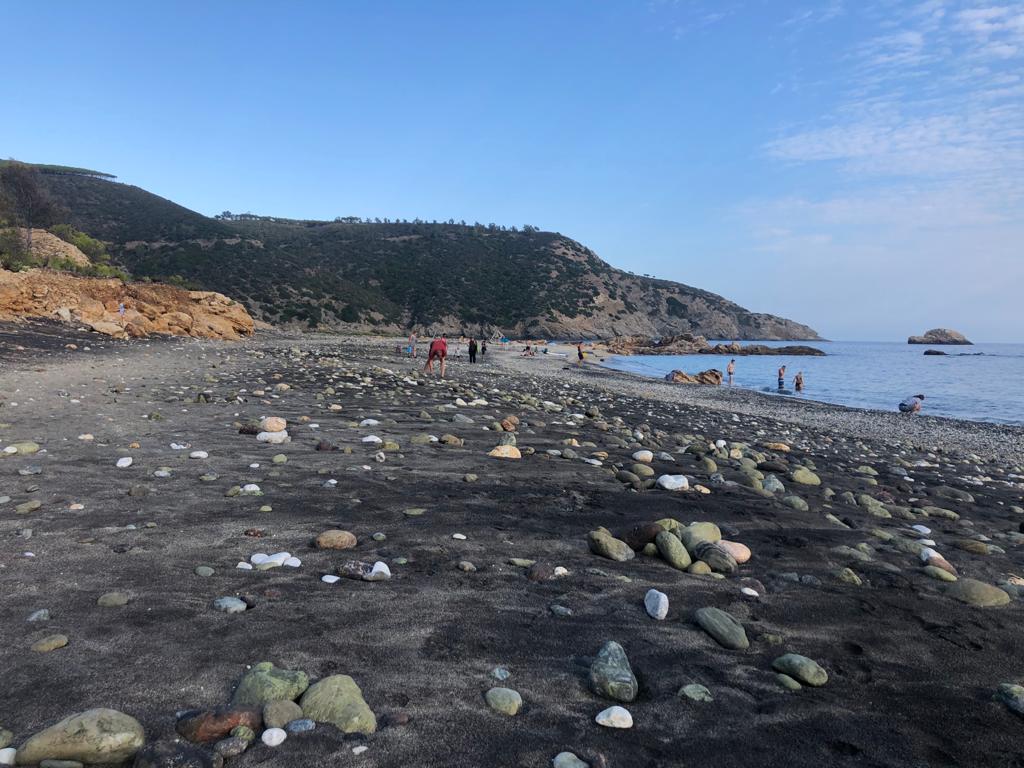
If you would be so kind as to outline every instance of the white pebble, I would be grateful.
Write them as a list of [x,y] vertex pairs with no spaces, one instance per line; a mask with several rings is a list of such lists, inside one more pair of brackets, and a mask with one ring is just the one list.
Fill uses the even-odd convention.
[[368,751],[369,747],[365,745],[362,745],[351,748],[354,755],[360,755]]
[[633,720],[629,711],[622,707],[618,706],[613,706],[602,711],[596,716],[595,721],[600,725],[611,728],[619,728],[624,729],[633,727]]
[[680,491],[687,490],[689,485],[687,477],[683,475],[666,475],[659,476],[656,482],[658,487],[669,491]]
[[247,570],[253,570],[253,566],[248,563],[244,562],[240,562],[236,565],[236,569]]
[[194,451],[189,454],[190,459],[205,459],[209,457],[208,452],[204,451]]
[[258,463],[253,463],[249,465],[249,468],[254,469],[258,469],[260,466],[260,464]]
[[296,557],[290,557],[282,563],[285,566],[296,568],[301,566],[301,560]]
[[366,443],[375,443],[375,444],[383,442],[381,438],[375,435],[369,435],[362,438],[361,442]]
[[391,572],[387,564],[381,561],[374,562],[374,564],[369,575],[370,580],[372,580],[379,575],[383,575],[387,578],[391,578]]
[[321,581],[329,584],[333,584],[340,580],[340,576],[329,574],[321,576]]
[[13,766],[15,762],[16,749],[12,747],[7,747],[9,748],[0,749],[0,765],[9,766]]
[[460,533],[456,533],[452,535],[453,539],[462,541],[467,539],[466,535]]
[[274,747],[279,745],[284,742],[287,737],[286,732],[280,728],[269,728],[264,731],[261,737],[261,739],[266,746]]
[[121,457],[116,463],[117,468],[126,468],[130,467],[133,463],[132,457]]
[[922,534],[927,535],[931,533],[931,529],[926,526],[919,524],[912,525],[912,529]]
[[751,597],[759,597],[759,593],[752,588],[748,587],[744,587],[740,590],[742,594]]
[[264,553],[254,553],[250,558],[250,562],[254,565],[259,565],[268,561],[270,557]]
[[647,614],[656,620],[664,620],[667,615],[669,607],[669,601],[667,595],[655,589],[650,589],[645,596],[644,603]]
[[360,422],[359,426],[364,427],[368,427],[377,426],[381,423],[375,419],[367,418]]

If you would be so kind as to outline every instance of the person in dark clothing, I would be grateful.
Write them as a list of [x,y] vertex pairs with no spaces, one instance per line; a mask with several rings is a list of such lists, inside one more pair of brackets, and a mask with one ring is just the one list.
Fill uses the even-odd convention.
[[487,351],[487,340],[483,339],[481,343],[480,352],[481,356],[485,356]]
[[473,338],[470,338],[468,345],[468,354],[470,363],[474,363],[476,362],[478,347],[477,341]]

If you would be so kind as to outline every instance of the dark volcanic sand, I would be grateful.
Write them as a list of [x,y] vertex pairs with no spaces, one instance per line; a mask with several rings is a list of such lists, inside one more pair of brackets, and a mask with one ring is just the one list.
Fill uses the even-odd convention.
[[[406,712],[411,720],[367,737],[345,737],[326,724],[273,750],[257,743],[230,766],[546,766],[563,749],[612,766],[850,766],[1024,765],[1024,721],[991,698],[998,684],[1024,678],[1021,603],[979,610],[946,597],[945,585],[922,574],[915,557],[888,546],[868,530],[902,531],[911,522],[872,517],[858,507],[824,501],[823,489],[890,492],[901,505],[942,483],[970,489],[976,504],[934,500],[975,525],[925,518],[940,551],[964,574],[993,584],[1023,570],[1020,545],[995,535],[1019,530],[1021,489],[1000,480],[1001,465],[984,464],[985,486],[965,486],[958,478],[980,474],[953,456],[939,469],[914,470],[914,490],[899,490],[889,448],[870,457],[873,445],[761,418],[611,394],[584,381],[568,386],[487,364],[452,364],[449,380],[415,387],[400,382],[413,368],[382,345],[265,336],[237,345],[175,340],[123,345],[72,332],[68,339],[93,351],[67,351],[47,333],[21,328],[16,336],[27,349],[13,355],[6,335],[0,378],[0,445],[35,439],[46,453],[0,459],[0,539],[0,727],[15,732],[15,744],[71,713],[94,707],[117,708],[141,720],[149,741],[173,736],[176,710],[223,704],[247,665],[266,660],[319,677],[341,672],[353,676],[378,718]],[[791,443],[790,463],[812,458],[824,485],[806,489],[779,477],[811,506],[800,513],[742,487],[714,487],[711,494],[627,490],[608,473],[611,462],[631,464],[632,448],[611,447],[604,469],[544,454],[568,437],[608,446],[592,418],[572,427],[562,413],[540,413],[502,402],[494,387],[554,400],[574,395],[573,413],[598,404],[603,418],[665,431],[661,444],[677,463],[654,461],[655,470],[709,480],[671,434]],[[653,557],[618,564],[589,553],[585,533],[601,524],[614,530],[665,517],[730,525],[755,556],[725,581],[682,574]],[[623,644],[641,685],[631,730],[605,730],[592,719],[611,703],[588,691],[588,660],[611,638]],[[821,662],[831,678],[825,687],[788,693],[776,683],[770,662],[787,651]],[[752,646],[741,652],[722,649],[691,621],[701,606],[725,608],[744,623]],[[481,427],[509,413],[547,426],[521,429],[518,442],[539,452],[512,462],[487,457],[498,436]],[[319,578],[347,559],[386,560],[401,556],[391,582],[322,584]],[[265,415],[287,417],[293,442],[281,447],[259,444],[232,424]],[[234,569],[253,553],[282,551],[300,556],[302,567],[259,572]],[[490,711],[482,696],[494,684],[518,689],[526,703],[514,719]],[[314,551],[310,539],[333,526],[352,530],[361,543],[349,552]],[[435,408],[469,389],[493,405],[458,409],[476,424],[449,423]],[[531,558],[570,570],[564,578],[533,584],[510,557]],[[972,532],[990,536],[1007,554],[973,555],[951,545]],[[670,596],[670,616],[660,623],[646,616],[642,597],[653,586]],[[255,595],[257,606],[237,616],[216,612],[210,602],[223,595]],[[411,445],[410,436],[424,431],[463,436],[465,447]],[[828,550],[866,542],[877,550],[871,563],[848,562]],[[402,444],[381,465],[360,438],[371,433]],[[69,635],[69,646],[43,655],[28,650],[35,641],[56,631]],[[375,385],[349,390],[327,376],[347,369],[367,374]],[[676,696],[688,682],[707,685],[715,700],[701,705]],[[114,589],[132,593],[127,607],[98,608],[95,598]],[[739,593],[739,577],[755,577],[768,587],[759,601]],[[226,498],[228,487],[258,482],[265,496]],[[864,463],[879,470],[878,487],[865,487],[852,471]],[[841,583],[833,574],[848,564],[866,581],[862,587]],[[821,585],[794,584],[777,577],[787,571],[819,578]],[[168,447],[177,440],[211,455],[202,461]],[[276,398],[251,396],[280,382],[293,386]],[[13,506],[35,497],[43,507],[17,516]],[[49,623],[25,622],[40,607],[52,611]],[[824,519],[829,511],[859,527],[846,530]],[[323,438],[353,453],[314,451]],[[368,416],[385,422],[371,429],[347,426]],[[504,684],[489,675],[499,664],[513,673]],[[216,403],[191,403],[202,390],[212,390]],[[192,574],[198,564],[217,569],[210,579]],[[552,603],[572,608],[571,618],[551,614]],[[122,454],[135,458],[131,469],[114,468]],[[477,564],[476,574],[456,569],[462,559]],[[169,480],[152,476],[161,465],[173,468]],[[150,488],[149,496],[128,496],[133,485]],[[40,475],[18,476],[30,464],[43,467]],[[267,530],[263,539],[243,535],[251,527]],[[433,424],[416,418],[423,408],[435,415]],[[245,402],[224,402],[243,387]],[[740,476],[720,460],[726,478]],[[316,398],[330,384],[338,394]]]

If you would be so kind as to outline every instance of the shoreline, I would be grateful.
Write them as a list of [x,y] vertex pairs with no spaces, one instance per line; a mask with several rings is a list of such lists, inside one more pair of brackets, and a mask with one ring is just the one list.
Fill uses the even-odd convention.
[[800,426],[826,430],[838,430],[848,435],[870,439],[909,441],[915,447],[926,446],[933,449],[956,448],[988,458],[1017,463],[1024,462],[1024,426],[929,415],[908,416],[901,413],[849,406],[806,398],[788,398],[752,389],[675,384],[634,372],[619,370],[599,362],[586,362],[582,368],[575,365],[575,347],[552,345],[550,349],[557,355],[572,351],[572,357],[547,358],[546,354],[526,359],[513,352],[503,353],[502,361],[519,373],[533,372],[548,377],[621,385],[622,392],[653,399],[756,417],[766,417]]

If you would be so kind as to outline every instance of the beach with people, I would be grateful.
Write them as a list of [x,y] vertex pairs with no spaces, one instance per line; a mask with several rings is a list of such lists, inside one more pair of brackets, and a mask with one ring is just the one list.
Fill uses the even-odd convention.
[[686,754],[735,766],[760,765],[773,753],[795,766],[831,764],[839,754],[856,764],[1005,763],[1016,758],[1021,697],[1005,661],[1024,652],[1019,631],[1024,478],[1024,431],[1019,427],[852,409],[741,389],[670,384],[576,360],[574,343],[529,357],[495,343],[478,363],[449,358],[445,380],[429,373],[395,339],[263,332],[239,343],[170,338],[125,342],[43,323],[0,328],[0,539],[6,542],[0,557],[0,667],[7,670],[0,732],[12,746],[94,763],[99,745],[53,725],[70,713],[113,707],[105,726],[120,737],[135,766],[212,765],[217,754],[243,765],[265,753],[244,739],[288,737],[274,752],[275,764],[450,765],[670,765]]

